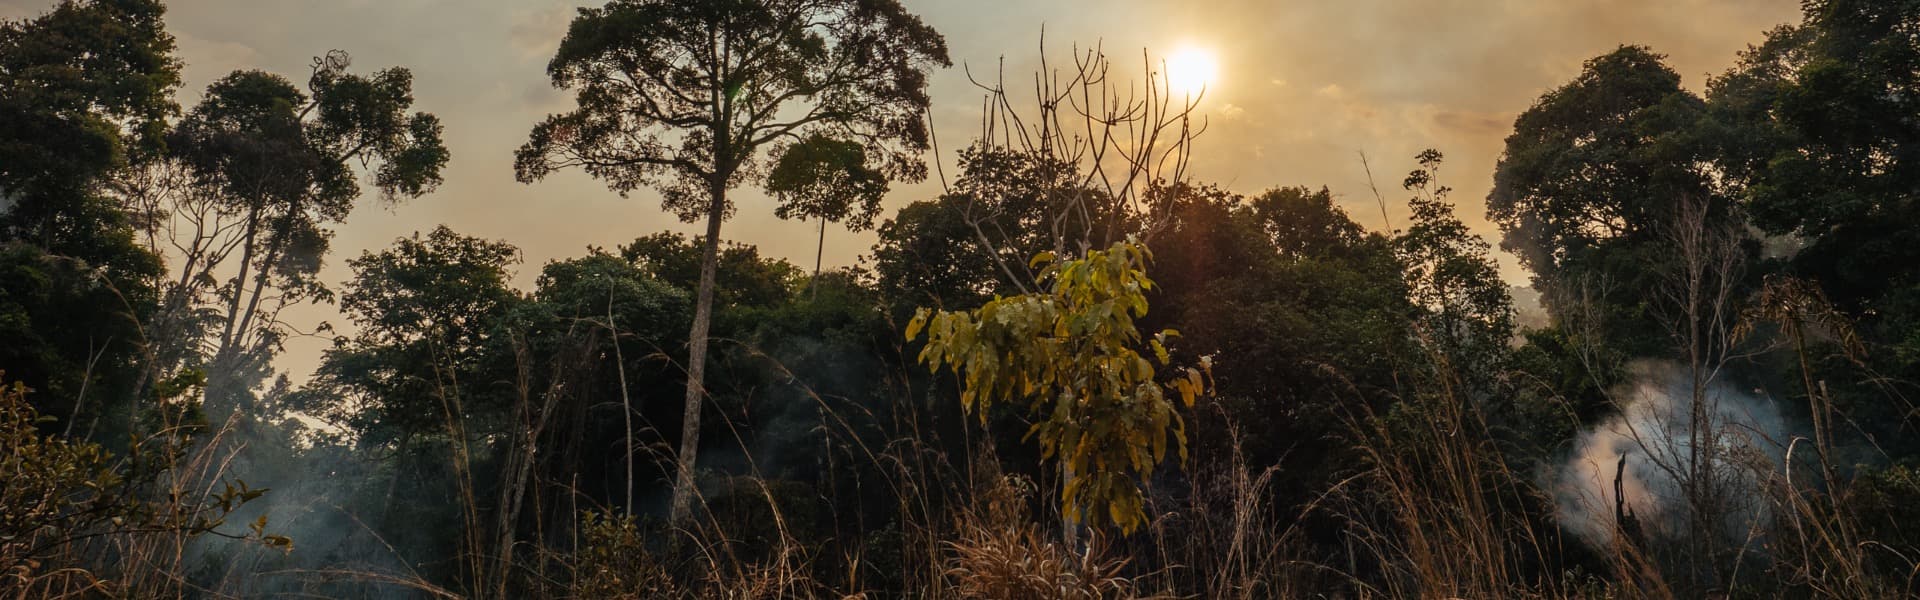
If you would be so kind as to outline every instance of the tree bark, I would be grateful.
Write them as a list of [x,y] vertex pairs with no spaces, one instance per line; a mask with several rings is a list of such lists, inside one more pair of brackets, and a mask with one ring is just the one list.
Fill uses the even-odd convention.
[[683,524],[689,515],[694,486],[694,469],[698,452],[701,414],[705,392],[703,382],[716,276],[721,224],[724,214],[727,176],[715,173],[710,184],[712,201],[709,209],[700,280],[697,293],[694,318],[689,335],[689,356],[681,442],[669,521],[675,524]]

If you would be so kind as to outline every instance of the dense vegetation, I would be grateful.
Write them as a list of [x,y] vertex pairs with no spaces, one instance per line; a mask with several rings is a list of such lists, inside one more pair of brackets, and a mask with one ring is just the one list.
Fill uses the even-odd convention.
[[[928,73],[949,63],[943,38],[893,0],[618,0],[579,12],[548,71],[577,104],[531,127],[514,166],[523,183],[578,168],[621,195],[657,194],[666,212],[706,226],[706,236],[638,232],[631,243],[530,266],[511,243],[435,228],[345,260],[353,275],[336,286],[318,277],[333,231],[370,189],[385,203],[432,194],[450,160],[437,117],[415,110],[408,69],[366,70],[336,50],[315,59],[306,79],[246,69],[216,80],[195,107],[177,105],[181,66],[159,0],[70,0],[0,27],[0,587],[6,597],[870,597],[1053,598],[1130,597],[1896,597],[1920,595],[1920,446],[1913,395],[1920,368],[1920,2],[1806,0],[1803,21],[1772,30],[1697,94],[1651,49],[1629,45],[1595,58],[1515,120],[1485,214],[1532,277],[1546,319],[1523,328],[1492,251],[1456,214],[1437,150],[1410,157],[1402,187],[1411,218],[1387,232],[1360,227],[1324,188],[1282,187],[1246,196],[1186,176],[1203,120],[1150,76],[1128,88],[1095,52],[1020,100],[991,85],[982,127],[938,195],[882,211],[889,185],[928,177]],[[741,209],[878,231],[859,267],[809,271],[720,237],[721,222]],[[273,359],[296,329],[278,315],[306,304],[335,304],[349,322],[313,373],[275,375]],[[735,206],[729,189],[763,186],[778,206]],[[539,269],[533,290],[511,285],[521,268]]]

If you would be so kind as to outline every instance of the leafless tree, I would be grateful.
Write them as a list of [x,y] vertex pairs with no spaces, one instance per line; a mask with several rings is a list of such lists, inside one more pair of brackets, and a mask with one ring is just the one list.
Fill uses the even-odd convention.
[[[1208,121],[1198,110],[1206,90],[1175,92],[1165,64],[1143,50],[1141,56],[1142,78],[1132,83],[1117,79],[1114,63],[1099,43],[1090,48],[1072,47],[1072,66],[1061,70],[1048,58],[1043,34],[1040,46],[1040,68],[1031,78],[1031,102],[1008,85],[1004,58],[993,81],[985,80],[968,68],[968,79],[984,93],[979,136],[973,151],[1019,155],[1046,171],[1038,180],[1051,189],[1035,190],[1049,200],[1045,225],[1056,255],[1079,253],[1135,234],[1146,243],[1172,223],[1171,213],[1187,179],[1194,142],[1205,131]],[[1003,214],[1005,199],[967,194],[966,214],[978,241],[994,258],[1001,271],[1024,292],[1031,291],[1033,279],[1020,256],[1017,264],[1009,262],[1003,247],[1009,236],[995,224]]]

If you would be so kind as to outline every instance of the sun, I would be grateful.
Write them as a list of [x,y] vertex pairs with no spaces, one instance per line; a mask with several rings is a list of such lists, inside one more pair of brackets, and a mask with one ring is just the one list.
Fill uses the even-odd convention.
[[1214,55],[1210,50],[1196,46],[1184,46],[1164,58],[1164,80],[1170,94],[1198,97],[1215,81],[1218,74],[1218,64]]

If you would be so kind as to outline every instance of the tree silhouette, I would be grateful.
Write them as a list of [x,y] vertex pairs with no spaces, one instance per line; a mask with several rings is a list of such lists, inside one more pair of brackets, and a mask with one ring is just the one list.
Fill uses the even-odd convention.
[[[265,378],[270,356],[286,333],[276,314],[290,304],[332,297],[316,276],[332,235],[326,226],[344,221],[362,192],[353,166],[367,167],[383,198],[417,197],[435,189],[450,155],[441,141],[442,126],[434,115],[410,111],[412,74],[405,68],[388,68],[367,76],[348,73],[349,55],[336,51],[314,59],[306,94],[281,76],[253,70],[237,71],[209,85],[205,97],[169,135],[168,148],[191,175],[193,192],[182,196],[189,204],[196,193],[214,199],[210,208],[225,225],[213,228],[220,244],[237,253],[238,271],[213,290],[212,277],[194,277],[195,261],[185,261],[168,303],[173,311],[192,309],[208,291],[217,299],[215,323],[207,333],[208,397],[225,406],[244,400],[254,382]],[[188,257],[219,263],[227,254]]]
[[917,180],[926,173],[919,153],[929,145],[922,115],[927,106],[927,70],[949,64],[943,37],[893,0],[617,0],[602,7],[581,9],[547,69],[555,86],[576,91],[576,109],[550,117],[535,127],[517,154],[516,173],[521,182],[534,182],[559,169],[580,168],[623,195],[643,186],[661,191],[664,207],[689,223],[706,218],[701,276],[690,335],[686,401],[671,517],[678,523],[688,515],[699,436],[700,412],[721,223],[731,210],[726,191],[759,173],[761,148],[821,131],[858,142],[877,156],[881,171],[896,179]]
[[820,239],[816,251],[815,278],[819,277],[826,222],[843,221],[851,231],[861,231],[872,227],[888,185],[885,174],[867,165],[867,153],[858,143],[838,140],[816,134],[783,149],[768,177],[767,189],[780,203],[775,212],[782,219],[821,219]]

